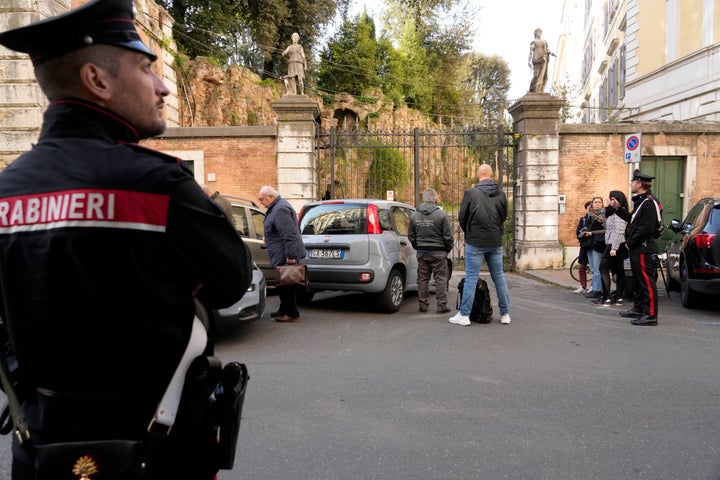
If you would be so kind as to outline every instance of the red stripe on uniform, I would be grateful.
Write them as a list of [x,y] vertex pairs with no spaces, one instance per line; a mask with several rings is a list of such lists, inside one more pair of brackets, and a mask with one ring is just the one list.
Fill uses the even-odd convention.
[[650,279],[647,273],[646,264],[646,255],[642,254],[639,255],[640,259],[640,264],[642,275],[644,280],[644,284],[647,289],[648,296],[649,300],[649,316],[656,316],[656,299],[653,293],[650,283]]

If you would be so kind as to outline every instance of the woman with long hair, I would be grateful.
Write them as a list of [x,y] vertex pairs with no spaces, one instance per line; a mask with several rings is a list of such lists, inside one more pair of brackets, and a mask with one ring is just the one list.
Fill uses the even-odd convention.
[[602,296],[602,284],[600,272],[600,265],[603,254],[605,250],[605,242],[604,238],[606,221],[604,203],[602,197],[595,196],[592,200],[592,204],[588,213],[589,219],[589,228],[585,235],[592,239],[592,243],[590,248],[588,248],[588,258],[589,264],[592,274],[592,290],[586,294],[586,298],[597,298]]
[[[627,216],[628,202],[624,193],[620,191],[610,191],[608,205],[605,210],[605,233],[604,238],[606,246],[601,258],[600,269],[602,284],[602,297],[596,298],[592,303],[598,305],[622,305],[625,286],[624,260],[627,256],[627,250],[625,246],[625,233],[627,222],[623,217]],[[616,290],[613,296],[611,289],[611,273],[615,276]]]

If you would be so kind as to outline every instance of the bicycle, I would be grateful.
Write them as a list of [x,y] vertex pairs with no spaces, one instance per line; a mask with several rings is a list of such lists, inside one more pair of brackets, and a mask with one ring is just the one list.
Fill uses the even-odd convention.
[[571,263],[569,268],[571,277],[575,280],[575,281],[580,282],[579,271],[579,257],[578,255]]

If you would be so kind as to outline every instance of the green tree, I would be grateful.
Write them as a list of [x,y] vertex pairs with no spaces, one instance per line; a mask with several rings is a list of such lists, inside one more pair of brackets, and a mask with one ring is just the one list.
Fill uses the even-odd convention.
[[198,56],[204,56],[214,58],[221,64],[227,64],[237,46],[238,38],[242,38],[245,30],[243,20],[246,16],[246,11],[241,3],[230,0],[157,0],[159,4],[167,10],[174,19],[173,36],[180,52],[191,58]]
[[409,18],[406,22],[398,42],[398,67],[399,85],[405,102],[411,107],[426,113],[430,111],[433,87],[429,71],[430,70],[427,56],[427,52],[422,43],[422,39],[419,35],[413,19]]
[[320,89],[332,92],[342,91],[356,95],[360,95],[368,88],[381,86],[381,80],[379,75],[381,58],[376,37],[374,20],[364,12],[353,19],[344,21],[337,32],[321,52],[318,85]]
[[334,19],[338,9],[345,11],[350,0],[240,0],[247,7],[247,14],[246,21],[249,26],[253,38],[259,46],[263,59],[263,77],[273,76],[278,77],[285,75],[287,71],[287,65],[281,54],[290,43],[292,34],[296,32],[300,35],[300,42],[306,50],[306,57],[311,58],[310,52],[316,51],[326,25]]
[[508,94],[510,87],[510,69],[506,61],[496,55],[487,56],[479,53],[474,53],[466,56],[467,74],[464,81],[468,110],[474,121],[470,126],[475,127],[492,128],[503,122],[504,113],[508,105]]
[[376,141],[368,141],[367,145],[372,148],[363,150],[370,153],[361,154],[360,161],[365,162],[369,161],[370,165],[365,185],[365,198],[385,198],[387,190],[393,190],[398,192],[397,200],[402,201],[407,201],[402,194],[410,179],[410,173],[409,168],[402,153],[396,148],[388,147],[375,140]]
[[214,58],[223,66],[233,62],[249,62],[258,69],[262,70],[264,77],[272,76],[279,77],[286,74],[286,64],[281,54],[290,43],[292,33],[298,32],[307,54],[315,49],[321,38],[324,28],[335,16],[338,10],[346,11],[349,0],[158,0],[159,4],[166,8],[175,21],[174,37],[180,51],[190,57],[207,56]]
[[380,69],[378,73],[381,89],[386,96],[391,99],[394,104],[399,106],[404,103],[404,98],[402,85],[402,81],[400,75],[402,59],[400,54],[394,47],[389,37],[384,32],[378,40],[377,44]]
[[456,0],[389,0],[385,18],[388,35],[397,43],[401,63],[400,73],[406,101],[412,106],[430,114],[443,123],[448,118],[452,119],[461,114],[460,110],[463,103],[463,92],[462,83],[466,73],[460,60],[469,49],[473,26],[476,21],[478,9],[467,2]]

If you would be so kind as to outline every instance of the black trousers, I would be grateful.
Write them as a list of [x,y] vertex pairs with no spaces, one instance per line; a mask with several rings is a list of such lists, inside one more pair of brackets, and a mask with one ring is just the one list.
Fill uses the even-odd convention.
[[634,308],[644,314],[656,317],[658,313],[658,299],[656,281],[657,278],[656,273],[655,262],[653,253],[640,253],[635,255],[630,256],[630,260],[633,277],[636,283],[636,293],[634,303]]
[[615,299],[620,299],[624,297],[625,287],[625,282],[624,259],[628,257],[622,255],[620,249],[614,257],[610,255],[611,246],[608,244],[601,260],[600,269],[602,284],[603,299],[607,299],[611,298],[612,284],[611,274],[615,275],[616,289]]
[[296,293],[296,288],[291,286],[289,287],[276,287],[277,289],[280,300],[279,312],[280,312],[291,317],[299,317],[300,315],[297,304]]

